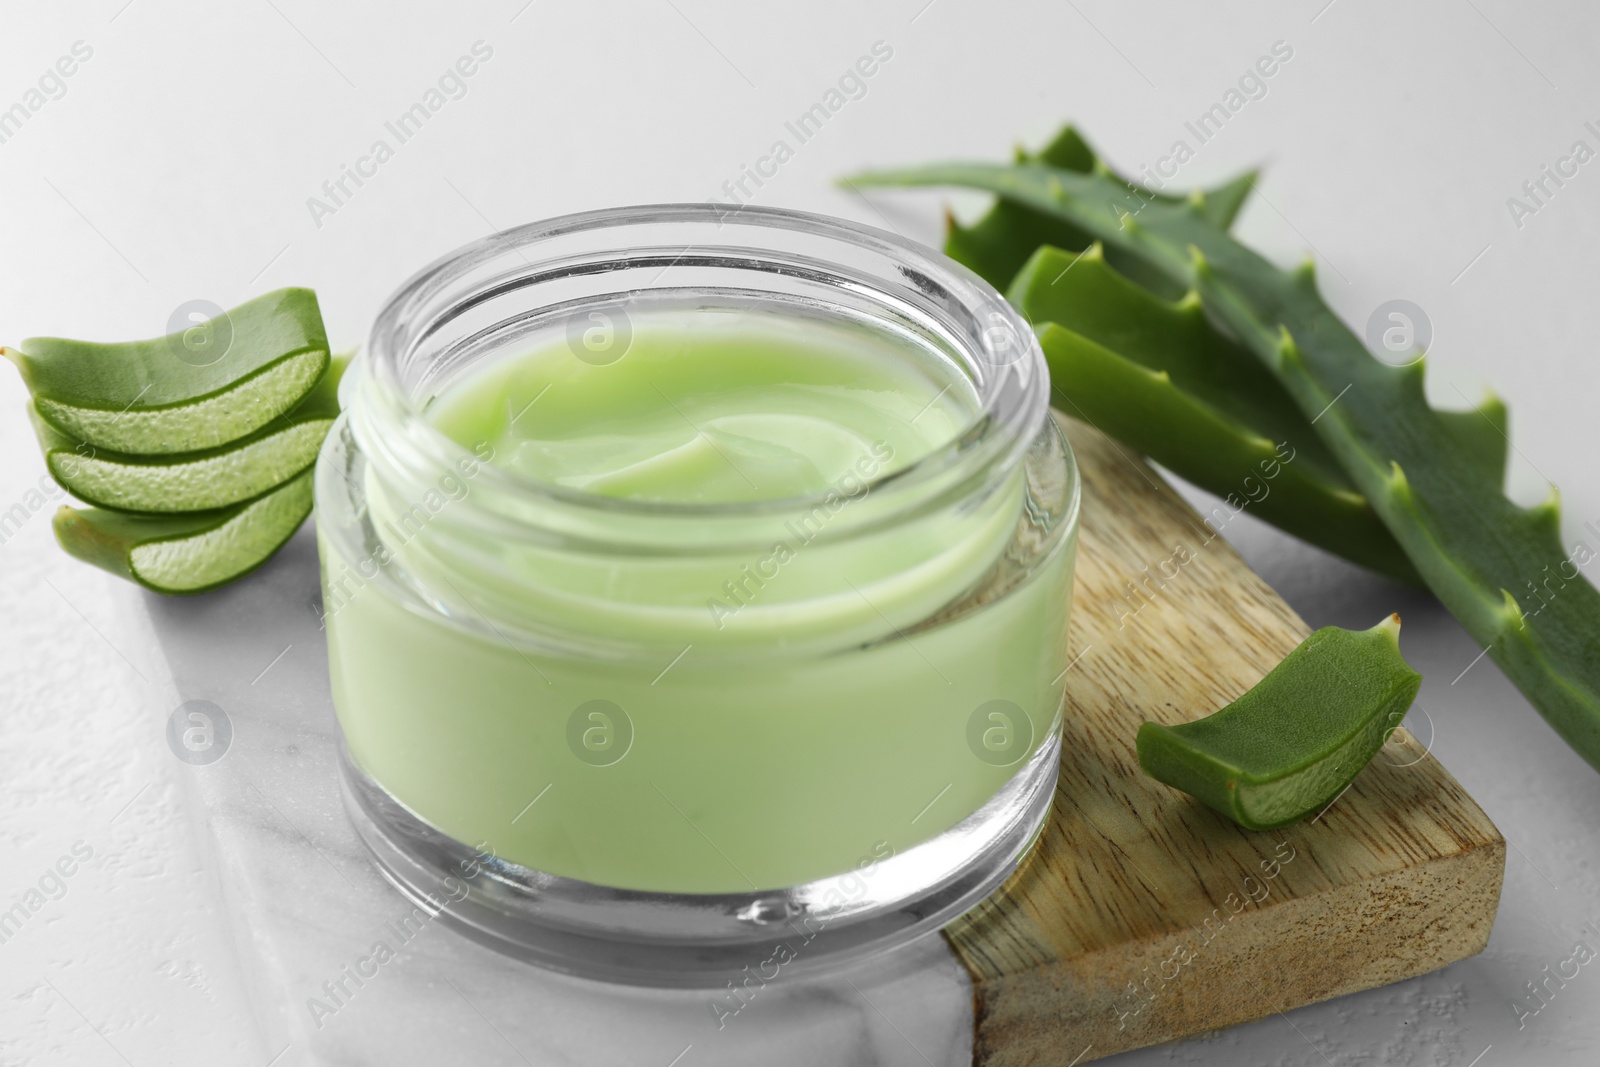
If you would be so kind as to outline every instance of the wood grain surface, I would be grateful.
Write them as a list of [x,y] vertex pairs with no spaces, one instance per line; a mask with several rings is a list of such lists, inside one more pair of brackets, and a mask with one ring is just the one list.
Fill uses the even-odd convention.
[[1134,750],[1135,729],[1146,719],[1173,724],[1207,715],[1246,690],[1309,632],[1306,626],[1207,523],[1137,456],[1084,425],[1064,419],[1081,468],[1085,492],[1071,631],[1062,767],[1054,807],[1039,844],[1006,886],[944,933],[971,975],[975,1002],[974,1062],[983,1066],[1069,1065],[1214,1029],[1426,972],[1481,951],[1489,937],[1503,878],[1505,843],[1491,821],[1439,763],[1402,729],[1334,804],[1314,819],[1277,831],[1251,833],[1141,773]]

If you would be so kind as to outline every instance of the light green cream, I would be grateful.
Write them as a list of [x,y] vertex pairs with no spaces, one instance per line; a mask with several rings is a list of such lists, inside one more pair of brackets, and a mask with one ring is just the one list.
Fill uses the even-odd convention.
[[863,465],[883,472],[912,462],[953,438],[976,413],[970,385],[914,358],[914,348],[842,326],[740,315],[727,322],[709,312],[675,321],[642,323],[621,359],[600,366],[575,359],[564,342],[488,368],[443,394],[429,412],[434,424],[469,449],[488,441],[499,464],[545,482],[611,497],[686,503],[730,503],[806,496],[837,488]]
[[[1020,583],[1001,561],[1017,540],[1026,487],[1020,470],[982,499],[870,528],[883,496],[867,487],[957,438],[978,413],[970,383],[917,345],[875,330],[783,314],[681,310],[637,317],[625,356],[604,366],[580,360],[561,339],[486,365],[444,391],[427,413],[437,427],[486,462],[580,494],[668,504],[745,504],[808,498],[745,521],[750,535],[730,549],[695,549],[722,521],[660,523],[622,510],[610,518],[628,550],[506,537],[468,522],[472,495],[487,491],[469,460],[434,507],[409,490],[371,479],[365,488],[372,526],[398,565],[462,616],[459,622],[404,604],[385,583],[355,580],[369,569],[324,537],[325,601],[336,706],[355,763],[425,820],[484,852],[547,872],[618,887],[681,892],[736,892],[792,885],[839,873],[932,837],[978,809],[1048,735],[1058,711],[1072,543],[1057,543]],[[1025,709],[1029,739],[1003,760],[978,758],[968,739],[975,712],[996,699]],[[990,600],[973,592],[1003,585],[1010,591]]]

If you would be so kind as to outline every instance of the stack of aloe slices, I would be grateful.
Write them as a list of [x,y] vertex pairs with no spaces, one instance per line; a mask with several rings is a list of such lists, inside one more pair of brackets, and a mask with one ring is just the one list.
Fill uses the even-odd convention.
[[315,292],[291,288],[263,295],[204,325],[201,335],[192,330],[152,340],[113,345],[40,337],[1,351],[18,367],[31,394],[29,412],[51,475],[71,494],[93,507],[61,507],[54,519],[56,537],[69,554],[164,594],[193,594],[233,581],[266,562],[301,525],[312,509],[312,465],[338,413],[337,387],[347,359],[331,357]]

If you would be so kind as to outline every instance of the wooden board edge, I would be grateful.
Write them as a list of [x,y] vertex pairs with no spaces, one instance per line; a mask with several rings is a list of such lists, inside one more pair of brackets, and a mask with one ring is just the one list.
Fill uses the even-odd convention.
[[986,980],[973,976],[974,1067],[1063,1067],[1259,1019],[1275,1013],[1428,973],[1483,951],[1497,914],[1507,847],[1498,834],[1492,840],[1412,868],[1286,900],[1270,909],[1243,910],[1207,941],[1194,929]]

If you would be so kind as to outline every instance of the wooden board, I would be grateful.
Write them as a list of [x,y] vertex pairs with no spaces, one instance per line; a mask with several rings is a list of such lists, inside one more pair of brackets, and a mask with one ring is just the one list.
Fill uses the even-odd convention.
[[1142,720],[1178,723],[1210,713],[1247,689],[1309,632],[1304,623],[1185,502],[1137,457],[1085,425],[1066,422],[1085,484],[1073,611],[1062,766],[1054,810],[1036,849],[1008,884],[945,933],[973,980],[975,1065],[1069,1065],[1218,1028],[1426,972],[1481,951],[1490,935],[1504,871],[1505,843],[1489,819],[1440,764],[1401,730],[1342,797],[1313,820],[1274,832],[1250,833],[1140,773],[1133,740]]

